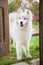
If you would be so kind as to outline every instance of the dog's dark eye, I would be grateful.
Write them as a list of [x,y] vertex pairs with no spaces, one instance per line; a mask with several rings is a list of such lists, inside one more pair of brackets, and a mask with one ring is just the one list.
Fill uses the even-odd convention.
[[23,19],[26,20],[26,18]]
[[19,19],[21,19],[20,17]]

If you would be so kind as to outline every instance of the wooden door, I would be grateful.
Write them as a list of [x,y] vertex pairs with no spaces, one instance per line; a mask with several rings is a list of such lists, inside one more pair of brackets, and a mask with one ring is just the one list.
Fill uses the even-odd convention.
[[9,27],[8,14],[8,0],[0,0],[0,56],[3,56],[9,53]]
[[40,12],[39,10],[40,16],[39,17],[40,23],[39,21],[40,25],[40,31],[39,29],[40,33],[40,48],[39,46],[40,50],[40,65],[43,65],[43,0],[40,0]]

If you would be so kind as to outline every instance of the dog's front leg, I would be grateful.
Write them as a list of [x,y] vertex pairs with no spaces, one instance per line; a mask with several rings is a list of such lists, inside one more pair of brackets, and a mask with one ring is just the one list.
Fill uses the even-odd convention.
[[22,59],[22,44],[20,42],[16,42],[16,47],[17,59],[20,60]]
[[27,42],[25,48],[26,46],[26,56],[27,58],[31,58],[32,56],[31,57],[29,49],[30,45],[30,41]]

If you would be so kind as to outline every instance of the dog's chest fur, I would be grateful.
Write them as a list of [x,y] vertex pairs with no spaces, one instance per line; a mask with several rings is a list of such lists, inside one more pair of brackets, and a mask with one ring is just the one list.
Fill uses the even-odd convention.
[[[26,37],[27,31],[25,30],[21,30],[16,28],[15,31],[12,32],[16,32],[14,34],[15,40],[18,40],[22,42],[26,42]],[[15,37],[15,35],[16,35],[16,36]]]

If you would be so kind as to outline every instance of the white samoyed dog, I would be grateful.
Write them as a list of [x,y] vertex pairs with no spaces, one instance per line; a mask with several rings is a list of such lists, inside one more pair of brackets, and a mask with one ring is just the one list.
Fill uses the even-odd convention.
[[27,9],[23,10],[19,9],[16,14],[15,12],[14,14],[14,12],[10,14],[9,15],[9,26],[10,38],[12,38],[15,46],[16,43],[16,48],[17,58],[18,60],[22,59],[22,47],[24,50],[25,54],[27,58],[32,56],[30,55],[29,50],[30,42],[32,35],[32,15],[31,11]]

